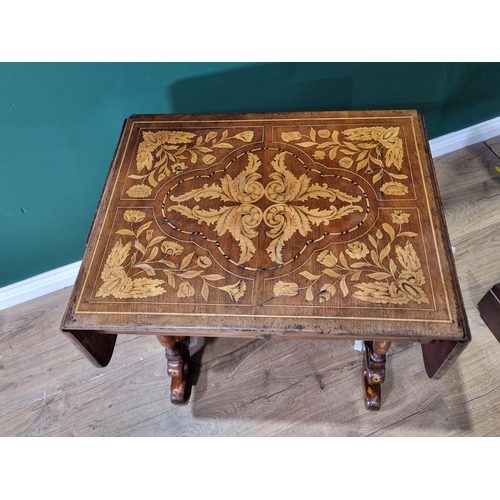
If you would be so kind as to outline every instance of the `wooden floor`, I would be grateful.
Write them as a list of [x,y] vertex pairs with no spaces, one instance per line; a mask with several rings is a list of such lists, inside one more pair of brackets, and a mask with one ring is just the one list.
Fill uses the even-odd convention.
[[387,361],[387,379],[383,387],[383,404],[380,412],[368,412],[364,409],[361,380],[361,354],[348,342],[229,339],[199,339],[192,348],[195,377],[190,404],[180,407],[171,406],[163,349],[154,337],[119,336],[112,362],[104,369],[94,368],[58,330],[71,289],[65,289],[0,312],[0,436],[500,436],[500,345],[479,317],[476,304],[492,285],[500,281],[500,171],[500,141],[500,137],[435,159],[435,163],[463,294],[474,340],[440,381],[426,377],[419,345],[400,343],[393,345]]

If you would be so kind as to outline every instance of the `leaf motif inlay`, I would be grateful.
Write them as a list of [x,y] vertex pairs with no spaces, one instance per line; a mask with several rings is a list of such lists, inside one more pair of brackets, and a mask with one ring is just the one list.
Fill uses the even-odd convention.
[[152,194],[151,187],[156,188],[160,181],[173,175],[177,175],[188,169],[189,162],[196,165],[199,158],[206,165],[211,165],[217,161],[217,150],[225,150],[234,149],[235,145],[227,141],[248,143],[252,141],[254,136],[254,131],[244,131],[230,137],[227,130],[223,131],[218,140],[218,131],[210,131],[205,136],[186,131],[167,131],[163,130],[158,132],[143,131],[143,141],[139,144],[136,156],[136,166],[137,174],[130,174],[129,178],[142,181],[142,183],[133,185],[126,192],[132,198],[145,198]]
[[[393,166],[398,171],[402,170],[404,157],[403,140],[399,137],[400,127],[361,127],[343,130],[344,141],[339,140],[339,131],[335,130],[331,132],[325,129],[315,130],[312,126],[308,134],[299,132],[282,132],[281,140],[295,145],[305,149],[316,148],[312,154],[313,158],[320,161],[325,159],[328,152],[328,158],[334,161],[339,151],[343,156],[337,162],[342,168],[351,169],[354,165],[356,172],[362,171],[371,176],[371,181],[374,186],[380,182],[385,176],[389,177],[389,181],[383,183],[379,189],[383,194],[391,196],[405,196],[408,192],[408,187],[403,183],[395,180],[405,180],[409,178],[406,174],[393,172]],[[303,142],[293,142],[299,140]]]
[[[188,218],[213,227],[219,237],[228,232],[240,246],[239,265],[250,261],[257,249],[251,240],[259,233],[255,230],[263,221],[269,229],[265,234],[272,239],[266,249],[270,259],[277,264],[283,264],[283,250],[287,241],[297,232],[305,238],[314,226],[318,226],[343,217],[355,212],[363,212],[363,208],[355,203],[361,200],[362,196],[352,196],[325,184],[312,184],[306,173],[297,178],[286,166],[287,152],[276,153],[270,163],[274,171],[269,177],[270,181],[264,187],[260,181],[262,177],[258,170],[262,163],[258,156],[251,152],[247,153],[247,167],[233,178],[227,172],[218,182],[195,189],[178,196],[171,195],[170,200],[177,203],[168,207],[168,211],[175,211]],[[326,198],[332,203],[339,199],[346,204],[337,209],[334,205],[322,210],[294,203],[321,198]],[[217,199],[226,204],[207,210],[201,209],[199,205],[192,207],[181,204],[191,200],[199,201],[203,198]],[[263,211],[256,204],[264,195],[272,204]]]
[[[216,273],[205,274],[206,270],[212,266],[212,260],[206,256],[196,257],[194,251],[184,256],[184,247],[176,242],[168,241],[165,235],[154,236],[154,230],[149,228],[153,221],[147,222],[135,231],[135,225],[144,220],[147,214],[143,211],[127,210],[124,214],[124,220],[130,223],[131,229],[120,229],[115,233],[124,236],[130,236],[135,239],[124,244],[121,239],[117,240],[108,255],[101,276],[102,283],[95,296],[101,298],[111,296],[117,299],[136,299],[154,297],[166,292],[164,279],[153,279],[159,271],[166,279],[166,284],[177,291],[176,296],[181,299],[194,296],[197,292],[195,288],[188,280],[201,279],[201,285],[200,296],[208,302],[211,287],[227,292],[233,302],[237,302],[245,294],[246,284],[242,281],[224,286],[216,286],[210,283],[227,279]],[[138,250],[130,257],[132,247]],[[135,277],[143,272],[148,277]],[[143,238],[145,233],[145,242],[140,242],[141,234]],[[155,260],[159,255],[161,251],[161,258]],[[145,256],[149,248],[149,254]]]
[[[402,225],[409,222],[410,215],[395,209],[391,215],[396,228],[387,223],[381,224],[389,238],[380,250],[376,241],[385,237],[380,233],[376,239],[370,234],[369,239],[375,249],[369,251],[365,243],[357,242],[346,244],[345,253],[341,250],[337,257],[332,251],[324,250],[317,256],[317,260],[324,268],[321,275],[304,271],[297,273],[308,281],[303,288],[294,282],[287,282],[286,287],[279,280],[273,290],[274,297],[299,295],[302,290],[306,290],[305,300],[309,302],[316,298],[322,303],[326,302],[334,296],[338,285],[344,297],[350,296],[360,301],[382,304],[404,305],[412,302],[429,305],[430,301],[423,287],[426,283],[420,259],[411,241],[407,239],[403,245],[394,242],[399,239],[418,237],[417,233],[402,230]],[[313,288],[317,283],[321,287],[315,296]],[[359,282],[363,276],[370,281]],[[293,294],[284,292],[293,290]],[[396,261],[400,264],[399,268]]]

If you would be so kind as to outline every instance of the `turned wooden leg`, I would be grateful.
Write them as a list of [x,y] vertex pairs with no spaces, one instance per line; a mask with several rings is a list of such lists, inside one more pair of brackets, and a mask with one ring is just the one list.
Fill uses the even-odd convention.
[[189,360],[189,337],[157,336],[160,343],[165,349],[165,356],[167,359],[167,373],[172,378],[171,383],[171,389],[170,400],[172,404],[179,405],[185,404],[188,400],[188,396],[186,388]]
[[365,346],[363,361],[363,378],[365,390],[365,406],[367,410],[376,411],[380,409],[381,401],[381,385],[385,379],[385,372],[386,354],[390,348],[391,342],[381,341],[364,342]]

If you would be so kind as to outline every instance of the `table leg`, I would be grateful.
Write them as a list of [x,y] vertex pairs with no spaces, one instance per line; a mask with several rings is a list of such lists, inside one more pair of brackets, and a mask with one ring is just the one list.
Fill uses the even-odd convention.
[[185,404],[188,400],[188,391],[186,390],[188,370],[189,360],[189,337],[157,336],[160,343],[165,349],[165,356],[167,359],[167,373],[172,378],[171,383],[171,390],[170,399],[172,404],[179,405]]
[[365,406],[367,410],[376,411],[380,409],[381,403],[381,385],[385,379],[385,373],[386,355],[392,342],[380,341],[373,342],[364,342],[365,348],[363,362],[363,377],[365,392]]

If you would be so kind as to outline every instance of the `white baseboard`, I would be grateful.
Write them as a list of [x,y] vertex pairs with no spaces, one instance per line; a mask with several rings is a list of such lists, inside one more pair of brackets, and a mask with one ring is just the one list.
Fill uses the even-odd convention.
[[76,262],[16,283],[0,288],[0,310],[13,306],[69,286],[73,286],[80,267],[81,262]]
[[[74,284],[81,262],[78,262],[44,273],[34,277],[5,287],[0,289],[0,310],[4,309],[41,296]],[[470,127],[430,140],[431,153],[434,158],[500,135],[500,116]]]
[[433,139],[429,141],[432,155],[434,158],[460,149],[492,138],[500,135],[500,117],[495,118],[464,129]]

